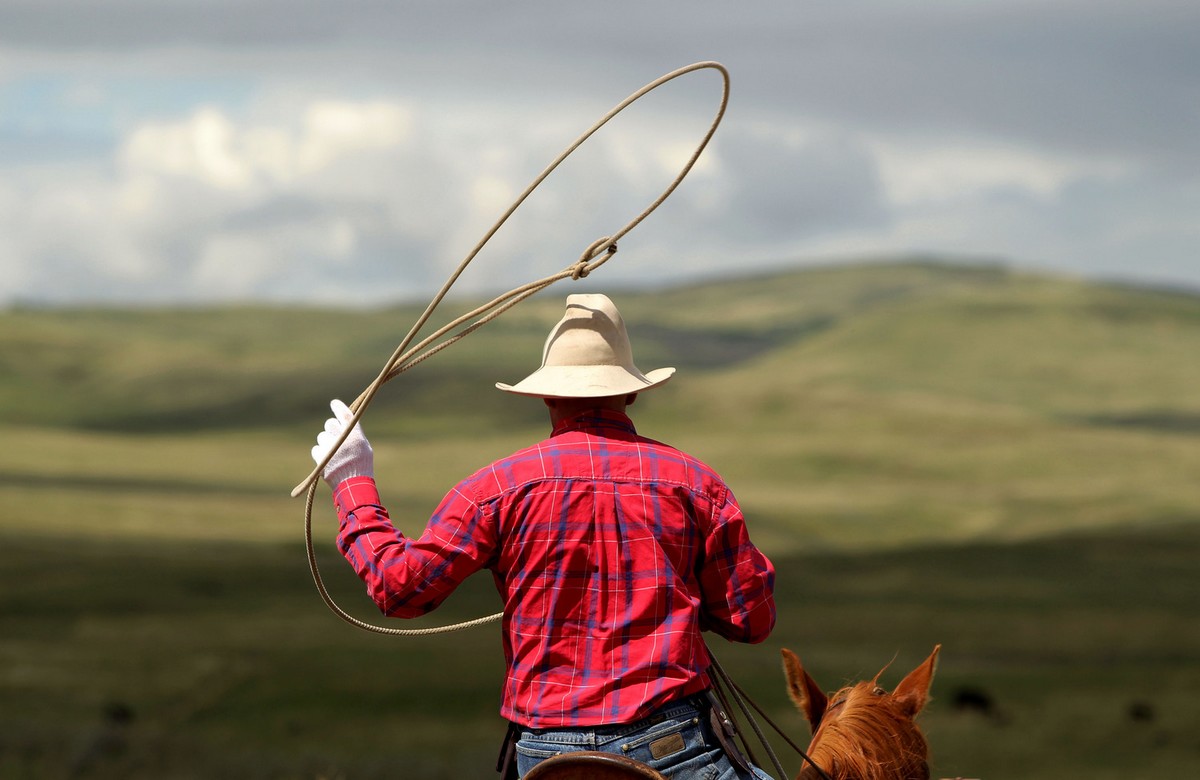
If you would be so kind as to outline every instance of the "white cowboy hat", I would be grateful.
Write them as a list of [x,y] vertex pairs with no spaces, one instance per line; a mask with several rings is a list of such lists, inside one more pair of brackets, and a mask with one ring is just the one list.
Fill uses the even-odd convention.
[[528,396],[557,398],[595,398],[641,392],[665,383],[674,374],[675,368],[660,368],[644,374],[633,364],[632,350],[626,329],[620,314],[609,298],[601,294],[574,294],[567,297],[565,314],[551,331],[545,343],[541,368],[513,386],[496,382],[496,387],[504,391]]

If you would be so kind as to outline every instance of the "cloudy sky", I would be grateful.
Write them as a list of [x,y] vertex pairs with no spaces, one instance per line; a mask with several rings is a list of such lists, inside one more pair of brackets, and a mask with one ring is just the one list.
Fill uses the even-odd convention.
[[[617,257],[597,273],[622,283],[921,253],[1090,277],[1200,287],[1200,5],[1192,0],[886,0],[722,2],[422,0],[0,0],[0,303],[198,303],[235,300],[348,304],[418,297],[434,290],[541,169],[603,113],[643,85],[686,64],[715,59],[730,69],[733,89],[727,116],[696,169],[664,206],[624,239]],[[487,247],[462,281],[464,289],[505,289],[570,265],[592,241],[623,226],[664,188],[707,128],[720,98],[720,78],[710,69],[673,81],[618,117],[547,181]]]

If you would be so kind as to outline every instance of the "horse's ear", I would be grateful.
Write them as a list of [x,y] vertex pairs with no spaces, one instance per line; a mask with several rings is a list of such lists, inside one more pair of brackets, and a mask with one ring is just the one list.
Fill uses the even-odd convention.
[[818,685],[803,668],[799,658],[790,650],[783,648],[781,654],[790,697],[797,707],[805,715],[814,733],[826,710],[828,699]]
[[938,655],[940,650],[940,644],[935,646],[930,656],[919,666],[907,675],[894,690],[892,695],[895,700],[899,702],[909,716],[914,716],[922,710],[926,703],[929,691],[936,668]]

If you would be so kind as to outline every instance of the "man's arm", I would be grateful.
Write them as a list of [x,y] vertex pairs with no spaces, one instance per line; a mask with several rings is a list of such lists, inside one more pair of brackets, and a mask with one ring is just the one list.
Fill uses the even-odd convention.
[[712,523],[704,539],[704,557],[699,573],[703,597],[702,628],[713,631],[732,641],[751,643],[762,642],[768,637],[775,624],[776,612],[773,594],[774,582],[774,567],[750,540],[744,517],[732,493],[725,489],[718,505],[714,507]]
[[[332,488],[339,521],[338,548],[367,587],[368,592],[384,614],[393,617],[417,617],[437,607],[467,576],[485,566],[495,548],[493,529],[485,526],[477,506],[460,486],[448,495],[419,539],[408,538],[394,526],[381,500],[373,475],[373,451],[360,426],[356,425],[327,463],[322,476]],[[327,421],[311,454],[316,462],[321,463],[354,416],[345,404],[336,400],[330,403],[334,416]]]

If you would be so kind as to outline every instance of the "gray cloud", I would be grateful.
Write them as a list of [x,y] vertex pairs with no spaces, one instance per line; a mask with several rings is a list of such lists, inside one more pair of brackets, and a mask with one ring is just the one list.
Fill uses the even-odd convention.
[[887,220],[876,163],[868,151],[847,135],[826,133],[788,143],[788,138],[751,132],[726,135],[718,147],[724,168],[728,171],[728,224],[723,228],[741,234],[742,240],[815,236],[880,225]]

